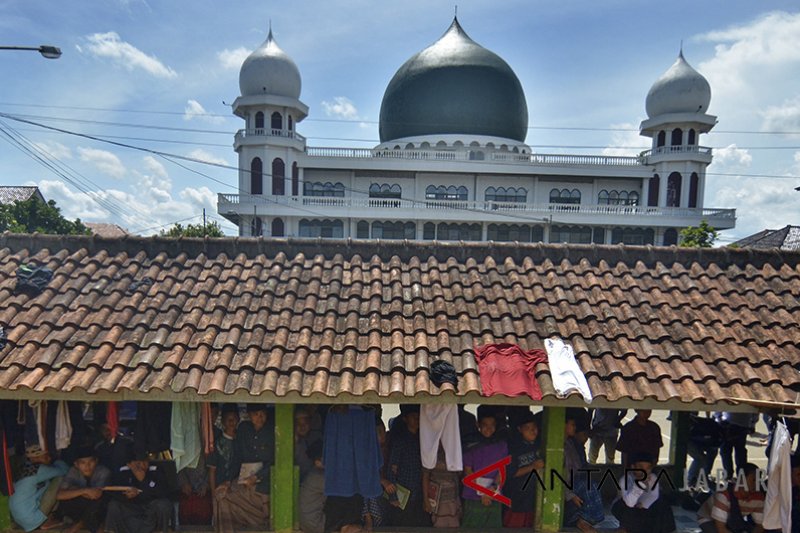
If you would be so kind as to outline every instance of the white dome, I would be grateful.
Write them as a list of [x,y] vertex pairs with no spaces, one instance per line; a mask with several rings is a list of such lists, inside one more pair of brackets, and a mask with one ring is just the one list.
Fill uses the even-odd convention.
[[681,52],[673,65],[653,84],[646,98],[646,110],[648,117],[652,118],[660,115],[674,113],[706,113],[711,100],[711,90],[708,81],[687,63]]
[[270,29],[269,34],[265,42],[245,59],[241,67],[239,79],[240,91],[242,96],[264,95],[265,94],[299,99],[301,88],[301,79],[298,67],[295,63],[276,43]]

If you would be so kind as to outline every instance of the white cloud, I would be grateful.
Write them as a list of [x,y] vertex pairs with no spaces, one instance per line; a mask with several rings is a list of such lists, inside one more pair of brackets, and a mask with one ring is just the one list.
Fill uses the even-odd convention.
[[738,148],[736,144],[731,144],[726,147],[715,149],[713,153],[713,162],[715,166],[730,167],[749,167],[752,162],[752,157],[748,150]]
[[[122,40],[116,32],[90,34],[86,38],[87,43],[85,47],[87,52],[96,57],[111,59],[114,63],[130,71],[140,69],[154,76],[164,78],[174,78],[178,75],[174,70],[165,65],[154,56],[148,55],[129,43]],[[78,46],[78,51],[83,52],[83,47]]]
[[338,96],[333,98],[333,102],[326,101],[322,101],[321,104],[327,116],[351,120],[355,120],[359,118],[358,111],[353,102],[344,96]]
[[191,158],[203,161],[220,165],[231,165],[226,159],[220,158],[204,150],[200,149],[194,149],[186,155]]
[[191,120],[195,118],[214,124],[219,124],[224,122],[224,117],[212,115],[197,101],[192,99],[188,99],[183,118],[187,121]]
[[91,198],[99,198],[90,193],[89,195],[75,191],[71,189],[61,181],[53,180],[42,180],[37,183],[44,197],[49,200],[55,200],[63,215],[69,219],[79,218],[83,221],[90,221],[107,220],[109,216],[108,212]]
[[763,118],[762,126],[762,130],[767,131],[777,131],[796,132],[800,131],[800,94],[792,99],[785,100],[781,105],[767,107],[761,114]]
[[707,192],[713,195],[714,199],[713,207],[737,207],[737,222],[735,234],[741,236],[750,235],[764,229],[782,227],[789,223],[796,223],[800,218],[800,204],[795,197],[800,193],[793,190],[798,184],[797,180],[757,178],[742,176],[709,176],[710,184]]
[[120,159],[114,154],[104,150],[80,147],[77,150],[81,160],[91,164],[104,173],[115,178],[120,179],[125,176],[126,170]]
[[53,141],[44,141],[42,142],[37,142],[33,143],[38,149],[56,159],[72,159],[72,153],[70,149],[61,143]]
[[610,128],[624,131],[616,131],[612,133],[611,145],[602,150],[602,155],[613,156],[636,156],[648,146],[648,139],[643,137],[639,134],[638,125],[630,123],[622,123],[620,124],[612,124]]
[[231,70],[239,69],[244,61],[251,52],[242,46],[233,50],[225,49],[217,53],[217,57],[223,68]]
[[168,174],[164,166],[157,160],[152,156],[148,155],[143,158],[146,170],[156,176],[163,179],[168,177]]

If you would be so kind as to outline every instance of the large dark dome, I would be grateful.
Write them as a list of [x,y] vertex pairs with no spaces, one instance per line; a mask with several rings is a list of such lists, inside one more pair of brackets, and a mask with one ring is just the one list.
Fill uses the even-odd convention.
[[380,142],[409,137],[443,134],[467,134],[500,137],[524,142],[527,134],[528,114],[525,96],[518,78],[508,64],[497,55],[474,42],[455,19],[450,27],[437,42],[413,56],[400,68],[390,82],[384,95],[380,113]]

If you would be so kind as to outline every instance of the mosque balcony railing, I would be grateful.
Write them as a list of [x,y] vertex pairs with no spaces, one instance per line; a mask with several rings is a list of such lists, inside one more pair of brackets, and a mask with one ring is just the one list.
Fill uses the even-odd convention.
[[397,150],[377,150],[365,148],[307,147],[306,154],[311,157],[365,159],[390,159],[436,161],[475,161],[497,163],[563,166],[642,166],[642,157],[630,156],[583,155],[561,154],[524,154],[511,152],[491,151],[479,149],[463,150],[421,150],[417,149]]
[[300,134],[293,130],[276,129],[268,128],[256,128],[254,129],[242,129],[238,131],[235,136],[235,142],[241,142],[244,138],[265,137],[278,137],[298,140],[301,142],[305,142],[306,138]]
[[635,205],[534,204],[519,202],[469,201],[465,200],[427,199],[416,200],[404,198],[389,199],[383,198],[370,198],[366,195],[334,197],[229,194],[219,193],[218,198],[219,213],[235,212],[241,214],[253,213],[260,205],[270,212],[281,212],[282,216],[296,215],[303,216],[310,209],[324,209],[324,216],[372,216],[368,213],[380,213],[390,217],[452,218],[456,215],[463,217],[465,213],[473,219],[481,213],[490,218],[506,213],[513,216],[528,215],[539,220],[550,217],[583,220],[597,216],[696,219],[706,219],[714,227],[731,227],[736,218],[735,209],[709,208],[660,207]]
[[655,155],[680,154],[684,154],[693,153],[710,156],[712,155],[713,148],[696,145],[678,145],[676,146],[662,146],[641,152],[639,157],[643,159]]

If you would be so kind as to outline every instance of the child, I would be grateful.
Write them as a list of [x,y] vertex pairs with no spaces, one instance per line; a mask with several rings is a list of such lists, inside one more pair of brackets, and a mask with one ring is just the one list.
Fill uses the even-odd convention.
[[656,475],[653,471],[656,460],[646,453],[639,452],[629,456],[629,471],[624,479],[619,498],[612,506],[612,513],[619,522],[620,528],[629,533],[668,533],[676,530],[675,520],[668,502],[661,497]]
[[507,488],[505,493],[512,501],[511,508],[506,510],[503,519],[503,526],[510,528],[529,528],[533,526],[534,503],[534,491],[537,483],[534,477],[533,470],[541,471],[544,466],[544,462],[541,458],[539,450],[539,428],[536,416],[527,409],[515,419],[516,427],[519,436],[509,441],[516,443],[511,448],[512,461],[509,467]]
[[299,517],[300,529],[305,533],[323,533],[325,524],[324,508],[326,499],[324,493],[324,472],[322,458],[323,447],[322,441],[318,440],[312,443],[307,450],[307,455],[314,467],[307,473],[301,485],[298,500]]
[[[496,436],[497,423],[495,413],[487,406],[481,406],[478,410],[478,426],[479,438],[475,445],[466,451],[463,456],[464,474],[467,476],[501,460],[508,455],[507,443]],[[488,496],[480,494],[471,488],[465,487],[462,493],[464,500],[464,513],[461,527],[468,528],[499,528],[502,524],[502,505]],[[492,478],[479,478],[478,483],[490,489],[499,491],[499,470],[492,473]]]
[[[448,471],[444,449],[440,443],[437,455],[437,462],[433,470],[423,469],[423,487],[425,511],[431,515],[434,527],[447,528],[458,528],[461,515],[461,501],[459,496],[460,472]],[[433,490],[437,491],[435,496]]]
[[411,492],[405,509],[401,510],[397,502],[392,502],[392,526],[405,527],[423,527],[430,526],[430,517],[423,508],[422,471],[420,448],[419,428],[420,422],[419,405],[401,405],[401,420],[395,423],[391,432],[390,458],[387,473],[387,477],[397,491],[397,484]]
[[565,526],[574,527],[585,533],[597,533],[593,525],[605,520],[601,495],[597,489],[586,476],[586,472],[589,466],[585,453],[585,445],[589,435],[589,424],[584,411],[571,412],[568,410],[566,415],[564,453],[564,478],[572,481],[572,489],[566,488],[565,493],[565,515],[564,520]]

